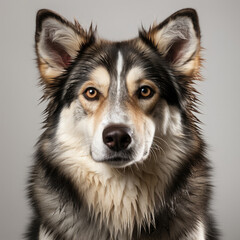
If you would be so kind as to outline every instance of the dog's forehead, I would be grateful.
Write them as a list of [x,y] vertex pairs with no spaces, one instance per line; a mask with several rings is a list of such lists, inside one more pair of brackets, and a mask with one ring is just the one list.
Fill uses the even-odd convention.
[[[88,63],[90,63],[94,69],[100,66],[105,67],[111,76],[116,78],[119,74],[122,76],[127,74],[131,68],[138,66],[143,68],[147,63],[146,59],[142,57],[143,55],[142,53],[143,49],[140,49],[134,45],[135,41],[125,41],[121,42],[104,42],[90,49],[90,51],[87,51]],[[150,55],[147,59],[149,60]],[[86,61],[83,62],[86,63]],[[147,50],[147,45],[146,48]]]
[[[78,63],[75,67],[73,77],[79,75],[79,79],[84,82],[90,79],[94,76],[94,79],[103,79],[105,75],[105,78],[110,78],[110,82],[111,88],[123,89],[127,78],[138,78],[143,77],[145,67],[146,63],[141,57],[141,52],[136,48],[134,48],[132,43],[129,41],[127,42],[115,42],[105,43],[92,47],[81,56],[81,54]],[[104,68],[107,71],[97,71]],[[101,74],[102,76],[97,77],[97,74]],[[138,69],[138,71],[135,70]]]

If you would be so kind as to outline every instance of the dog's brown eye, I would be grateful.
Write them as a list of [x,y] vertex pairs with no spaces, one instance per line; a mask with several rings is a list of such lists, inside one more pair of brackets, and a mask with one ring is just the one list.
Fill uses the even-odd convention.
[[95,88],[91,87],[90,87],[88,88],[87,88],[83,94],[86,99],[91,101],[96,100],[100,99],[99,98],[99,93]]
[[154,94],[155,93],[151,87],[147,86],[142,86],[138,91],[138,97],[144,99],[151,98]]

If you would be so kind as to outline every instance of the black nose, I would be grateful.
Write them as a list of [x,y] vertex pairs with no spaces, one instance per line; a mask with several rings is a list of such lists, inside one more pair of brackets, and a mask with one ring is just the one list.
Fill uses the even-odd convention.
[[111,150],[116,151],[120,151],[126,149],[131,142],[131,138],[129,134],[128,135],[129,129],[129,128],[124,125],[116,124],[112,125],[111,125],[104,129],[102,136],[103,137],[103,141]]

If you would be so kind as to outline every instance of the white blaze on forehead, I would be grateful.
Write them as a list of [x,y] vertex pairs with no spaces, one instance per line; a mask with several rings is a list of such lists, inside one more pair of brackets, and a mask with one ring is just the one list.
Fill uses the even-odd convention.
[[110,103],[110,108],[109,115],[106,115],[104,121],[106,125],[113,122],[115,123],[119,123],[124,122],[124,118],[125,114],[124,112],[121,108],[121,102],[120,104],[121,98],[121,91],[123,91],[123,89],[121,89],[121,74],[123,69],[123,65],[124,65],[122,53],[119,50],[118,53],[116,64],[116,68],[117,72],[116,81],[117,81],[116,88],[113,90],[115,95],[115,90],[116,92],[116,97],[114,101]]
[[121,74],[123,67],[123,58],[121,53],[119,50],[118,54],[117,65],[117,103],[119,100],[120,93],[121,79]]

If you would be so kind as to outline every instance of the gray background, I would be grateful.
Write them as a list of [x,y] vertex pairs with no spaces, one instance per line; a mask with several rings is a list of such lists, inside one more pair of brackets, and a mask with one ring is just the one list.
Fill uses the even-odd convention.
[[44,104],[38,105],[41,91],[37,86],[38,74],[35,63],[34,46],[35,14],[39,8],[48,8],[54,10],[71,20],[76,17],[85,28],[89,26],[91,21],[97,25],[100,35],[111,40],[122,40],[136,36],[138,28],[142,25],[148,27],[155,19],[159,22],[181,8],[192,7],[198,11],[202,33],[203,57],[206,59],[202,73],[206,81],[198,83],[197,88],[203,94],[199,97],[203,103],[200,107],[203,114],[199,116],[203,123],[204,136],[209,144],[209,157],[212,161],[214,169],[213,174],[213,182],[215,186],[212,206],[224,239],[231,240],[240,240],[240,234],[240,193],[239,189],[240,149],[239,143],[240,131],[239,122],[240,114],[240,81],[239,77],[240,35],[240,1],[201,0],[197,1],[183,0],[167,1],[155,0],[145,1],[141,0],[121,1],[106,0],[96,1],[91,0],[85,1],[44,0],[38,1],[20,0],[0,0],[0,57],[1,61],[0,68],[0,145],[1,151],[0,184],[0,240],[11,240],[20,239],[28,220],[30,213],[26,198],[25,188],[35,142],[41,131],[42,112]]

